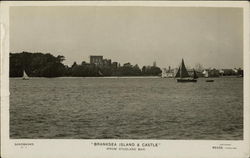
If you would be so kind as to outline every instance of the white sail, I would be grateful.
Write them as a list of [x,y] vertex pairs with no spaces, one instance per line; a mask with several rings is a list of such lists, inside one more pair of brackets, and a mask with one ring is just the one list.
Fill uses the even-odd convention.
[[28,80],[29,78],[25,71],[23,71],[23,78],[24,80]]

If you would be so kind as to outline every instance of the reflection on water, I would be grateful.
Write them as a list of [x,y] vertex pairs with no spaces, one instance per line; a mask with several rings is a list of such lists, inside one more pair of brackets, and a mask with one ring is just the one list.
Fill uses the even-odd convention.
[[10,138],[65,138],[88,139],[114,138],[117,139],[221,139],[230,140],[243,139],[243,78],[216,78],[214,83],[205,82],[205,79],[199,79],[197,83],[177,83],[174,79],[150,78],[54,78],[50,79],[44,78],[35,78],[28,80],[14,79],[10,79]]

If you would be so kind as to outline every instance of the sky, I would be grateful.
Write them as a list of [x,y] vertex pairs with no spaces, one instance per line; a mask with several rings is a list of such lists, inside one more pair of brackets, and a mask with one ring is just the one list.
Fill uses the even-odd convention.
[[79,64],[83,61],[89,62],[89,55],[102,55],[106,58],[116,61],[122,64],[128,62],[134,65],[137,64],[141,67],[145,65],[152,65],[155,60],[158,67],[177,67],[183,58],[187,66],[191,68],[200,63],[205,68],[234,68],[242,67],[243,63],[243,12],[241,8],[236,8],[176,7],[147,7],[125,6],[116,7],[104,6],[64,6],[22,7],[11,7],[10,12],[10,52],[15,53],[24,51],[35,52],[50,53],[56,56],[61,55],[65,56],[64,64],[71,66],[75,60]]

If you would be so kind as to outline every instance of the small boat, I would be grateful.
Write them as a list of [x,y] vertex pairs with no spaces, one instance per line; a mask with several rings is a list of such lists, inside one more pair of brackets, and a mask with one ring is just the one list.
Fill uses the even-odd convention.
[[197,82],[197,79],[198,77],[194,69],[193,68],[194,74],[193,72],[193,77],[192,77],[189,75],[184,63],[184,62],[183,58],[182,61],[181,65],[178,70],[175,76],[176,79],[177,77],[177,82]]
[[215,81],[211,79],[207,79],[206,82],[213,82]]
[[197,80],[195,79],[183,78],[179,78],[181,79],[177,79],[177,82],[197,82]]
[[193,79],[197,79],[198,77],[198,76],[195,70],[193,68]]
[[29,77],[26,73],[24,69],[23,74],[23,75],[22,79],[25,80],[29,80]]

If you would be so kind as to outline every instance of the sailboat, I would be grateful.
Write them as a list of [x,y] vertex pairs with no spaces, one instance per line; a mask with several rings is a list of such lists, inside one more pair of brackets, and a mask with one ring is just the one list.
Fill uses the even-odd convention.
[[177,78],[177,82],[197,82],[197,80],[196,80],[198,77],[195,71],[196,70],[192,70],[194,71],[194,74],[192,78],[190,75],[189,75],[184,63],[184,62],[183,58],[182,61],[177,73],[176,72],[175,78]]
[[198,76],[195,70],[193,68],[193,79],[197,79],[198,77]]
[[25,80],[29,80],[29,78],[25,71],[26,70],[23,71],[23,75],[22,79]]

